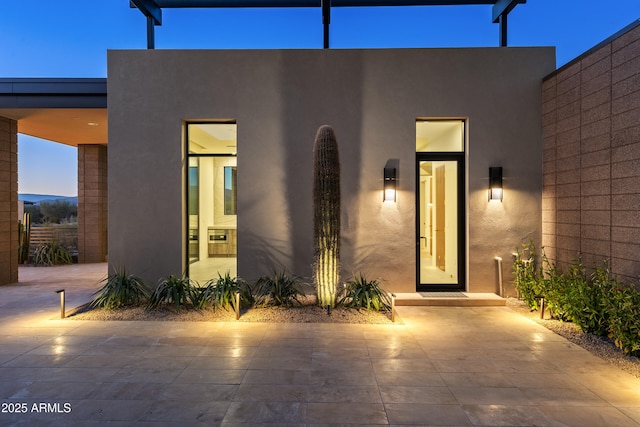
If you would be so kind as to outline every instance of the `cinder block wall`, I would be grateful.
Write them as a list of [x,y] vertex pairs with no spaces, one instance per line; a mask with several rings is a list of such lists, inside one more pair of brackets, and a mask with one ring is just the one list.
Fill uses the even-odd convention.
[[107,240],[107,224],[108,220],[107,201],[107,147],[103,145],[80,144],[78,150],[78,263],[105,262],[108,253]]
[[608,259],[612,270],[620,279],[637,283],[640,272],[640,22],[636,22],[546,78],[543,83],[543,132],[544,136],[542,242],[546,255],[562,267],[581,255],[587,268]]
[[18,179],[17,166],[17,122],[4,117],[0,117],[0,285],[18,282],[18,255],[17,194]]

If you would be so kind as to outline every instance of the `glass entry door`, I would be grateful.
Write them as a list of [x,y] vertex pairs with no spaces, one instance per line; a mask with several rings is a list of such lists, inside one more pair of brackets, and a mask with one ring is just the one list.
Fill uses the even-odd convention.
[[464,288],[461,278],[461,235],[462,231],[460,209],[460,174],[462,166],[458,160],[418,160],[419,184],[419,209],[418,240],[419,290],[458,290]]
[[416,222],[417,291],[465,291],[465,216],[464,143],[465,139],[464,120],[418,120],[416,126]]

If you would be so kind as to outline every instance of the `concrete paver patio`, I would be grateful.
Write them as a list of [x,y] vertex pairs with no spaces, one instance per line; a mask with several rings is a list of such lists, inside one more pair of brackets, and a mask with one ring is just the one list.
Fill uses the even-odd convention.
[[201,425],[244,426],[259,424],[300,426],[329,424],[455,426],[640,426],[640,381],[505,307],[397,307],[402,324],[384,325],[328,324],[267,324],[232,322],[156,322],[59,320],[59,299],[54,290],[65,288],[68,308],[87,302],[106,273],[105,263],[48,268],[20,267],[20,284],[0,287],[0,426],[18,425],[71,426],[109,425],[120,426],[179,426]]

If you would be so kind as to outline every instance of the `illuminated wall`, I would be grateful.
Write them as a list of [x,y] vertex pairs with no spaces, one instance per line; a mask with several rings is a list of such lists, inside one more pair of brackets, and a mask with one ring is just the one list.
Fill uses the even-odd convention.
[[[493,292],[497,290],[494,256],[508,260],[517,244],[541,236],[542,150],[541,113],[541,79],[554,70],[554,48],[483,48],[479,49],[431,49],[200,51],[109,51],[109,267],[123,266],[150,281],[184,270],[186,248],[184,122],[192,120],[234,120],[237,124],[237,192],[238,275],[250,281],[280,265],[295,274],[310,277],[312,258],[312,144],[319,126],[329,123],[335,130],[340,148],[342,207],[342,274],[361,271],[372,277],[383,277],[386,289],[414,293],[416,280],[416,118],[464,118],[467,124],[467,286],[471,292]],[[503,203],[487,203],[488,166],[503,166],[505,191]],[[398,191],[396,203],[382,203],[383,169],[390,159],[398,164]]]

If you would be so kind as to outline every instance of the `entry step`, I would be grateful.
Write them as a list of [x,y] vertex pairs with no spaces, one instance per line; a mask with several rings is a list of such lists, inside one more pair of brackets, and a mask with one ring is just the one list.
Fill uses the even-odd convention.
[[506,300],[498,295],[490,293],[447,292],[417,292],[413,293],[396,293],[395,305],[400,306],[455,306],[466,307],[489,306],[506,306]]

